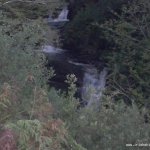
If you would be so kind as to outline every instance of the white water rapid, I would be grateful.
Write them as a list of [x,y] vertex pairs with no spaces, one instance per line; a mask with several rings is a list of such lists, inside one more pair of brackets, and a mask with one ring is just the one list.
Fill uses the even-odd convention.
[[57,27],[57,28],[62,26],[67,22],[70,20],[66,17],[68,17],[69,9],[68,11],[67,7],[64,7],[60,13],[57,18],[53,19],[50,17],[48,19],[48,23],[53,27]]
[[82,99],[85,101],[87,101],[87,107],[91,107],[92,105],[96,105],[100,104],[100,102],[104,89],[105,91],[106,78],[107,74],[107,70],[105,67],[99,74],[96,68],[92,67],[91,68],[87,68],[84,74],[83,82],[82,93],[81,92],[82,96]]
[[69,20],[67,19],[69,11],[66,6],[60,13],[57,19],[58,20]]
[[[49,45],[43,47],[43,52],[46,53],[49,58],[49,61],[54,61],[53,62],[53,64],[55,64],[54,69],[58,70],[58,74],[56,70],[56,76],[58,76],[62,75],[62,74],[66,75],[70,73],[75,73],[73,74],[77,75],[78,81],[79,79],[82,83],[82,86],[80,91],[81,97],[84,102],[87,102],[87,107],[95,106],[99,107],[103,92],[105,89],[106,79],[107,73],[107,69],[105,68],[99,73],[97,69],[93,66],[89,64],[85,64],[78,62],[76,62],[69,60],[69,62],[65,52],[66,51]],[[63,85],[64,83],[64,77],[63,79],[62,76],[60,78],[58,77],[59,85],[61,80]],[[81,76],[76,74],[84,74]],[[56,83],[57,85],[57,82]]]
[[64,50],[59,48],[57,48],[53,46],[49,45],[46,45],[45,47],[44,45],[42,49],[44,53],[55,54],[59,54],[63,52],[64,52]]

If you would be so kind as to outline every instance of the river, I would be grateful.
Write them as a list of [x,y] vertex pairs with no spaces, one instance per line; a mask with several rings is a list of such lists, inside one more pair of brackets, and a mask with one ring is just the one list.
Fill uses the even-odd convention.
[[[87,64],[83,63],[75,57],[69,55],[68,50],[64,50],[60,48],[54,47],[51,45],[45,45],[43,48],[43,52],[44,52],[48,60],[48,66],[52,66],[54,68],[56,75],[50,82],[49,84],[57,89],[61,89],[66,90],[67,86],[64,81],[65,81],[67,73],[68,74],[75,74],[78,80],[77,83],[77,88],[78,88],[76,96],[81,97],[79,98],[83,100],[82,101],[86,102],[88,107],[89,107],[94,104],[98,103],[102,96],[102,94],[105,89],[106,80],[107,74],[107,70],[108,69],[104,68],[99,71],[93,64]],[[48,18],[48,22],[50,26],[54,28],[54,30],[59,30],[59,28],[65,25],[65,23],[69,21],[67,18],[68,12],[67,8],[65,7],[61,12],[57,19],[53,19],[50,17]]]

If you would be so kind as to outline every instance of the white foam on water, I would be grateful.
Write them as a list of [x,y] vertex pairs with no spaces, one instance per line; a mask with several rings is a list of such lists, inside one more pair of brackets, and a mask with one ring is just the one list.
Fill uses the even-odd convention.
[[69,60],[68,62],[71,64],[78,66],[80,66],[87,67],[91,65],[88,64],[80,63]]
[[104,90],[105,90],[106,80],[107,73],[107,69],[105,67],[99,74],[97,70],[97,69],[93,67],[94,68],[87,69],[84,75],[82,91],[82,98],[83,100],[88,102],[87,107],[91,107],[93,104],[98,105],[100,101]]
[[59,48],[57,48],[53,46],[49,45],[45,45],[44,47],[43,45],[42,51],[45,53],[55,54],[59,54],[63,52],[64,52],[64,50]]
[[60,13],[57,19],[60,20],[69,20],[67,19],[69,11],[66,6]]
[[60,23],[64,24],[64,23],[69,21],[69,19],[67,19],[69,11],[66,6],[65,8],[64,6],[64,10],[63,8],[62,10],[57,18],[53,19],[50,17],[49,16],[48,21],[51,25],[56,26],[62,24]]

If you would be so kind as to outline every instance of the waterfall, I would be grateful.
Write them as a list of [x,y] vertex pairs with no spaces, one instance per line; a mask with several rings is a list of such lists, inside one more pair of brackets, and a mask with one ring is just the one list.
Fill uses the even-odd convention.
[[67,19],[69,11],[66,6],[60,13],[57,19],[58,20],[69,20]]
[[[99,73],[97,69],[93,66],[90,64],[86,64],[76,61],[78,62],[75,62],[69,58],[68,60],[68,55],[66,55],[65,51],[59,48],[54,47],[50,45],[48,45],[43,47],[43,52],[47,54],[49,61],[55,65],[57,70],[58,74],[56,73],[57,79],[59,84],[62,80],[62,84],[64,84],[64,76],[62,75],[65,75],[69,73],[74,73],[78,75],[76,76],[80,79],[78,83],[80,86],[79,88],[81,93],[81,97],[83,101],[88,103],[86,107],[90,107],[94,105],[98,106],[102,97],[103,92],[105,89],[106,79],[107,73],[107,69],[105,68]],[[54,19],[50,16],[49,15],[48,22],[52,28],[53,27],[54,29],[58,29],[63,26],[68,21],[70,21],[67,18],[69,11],[66,6],[60,13],[57,18]],[[56,80],[54,80],[55,82],[53,83],[57,84],[56,81]]]
[[69,11],[66,6],[65,8],[64,6],[64,8],[60,13],[57,18],[53,19],[52,20],[51,16],[49,16],[48,21],[49,24],[53,27],[59,28],[60,27],[64,26],[65,23],[69,21],[69,19],[67,19]]
[[[49,59],[49,60],[53,61],[54,64],[54,61],[57,68],[55,69],[60,69],[58,70],[62,72],[57,74],[59,75],[65,73],[63,74],[67,74],[70,70],[70,73],[72,69],[75,72],[79,71],[82,75],[83,73],[83,77],[80,81],[82,82],[82,86],[80,87],[81,97],[83,101],[83,102],[87,102],[87,107],[92,108],[90,107],[94,106],[98,107],[100,103],[102,96],[103,92],[105,89],[106,79],[107,73],[107,69],[105,68],[100,72],[93,66],[89,64],[79,63],[81,62],[76,62],[69,60],[68,59],[65,53],[65,50],[54,47],[50,45],[48,45],[43,47],[43,52],[46,53]],[[67,70],[67,72],[64,71]],[[81,77],[80,75],[79,77]],[[60,68],[59,67],[60,65]]]
[[90,68],[90,69],[88,68],[85,73],[84,76],[83,81],[82,94],[82,98],[83,100],[88,102],[87,107],[89,107],[93,105],[93,104],[98,105],[102,96],[102,94],[105,88],[107,72],[107,70],[105,67],[99,74],[96,68]]

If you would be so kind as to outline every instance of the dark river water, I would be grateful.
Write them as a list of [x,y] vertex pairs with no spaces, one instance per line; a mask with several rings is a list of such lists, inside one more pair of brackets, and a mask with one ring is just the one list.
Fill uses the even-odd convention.
[[78,80],[77,81],[77,88],[78,86],[77,96],[81,98],[83,100],[88,102],[88,105],[91,105],[92,103],[96,103],[100,98],[102,96],[102,92],[105,88],[107,72],[107,70],[108,69],[104,68],[99,71],[98,70],[94,65],[89,64],[85,64],[76,59],[75,59],[67,53],[67,51],[47,45],[48,46],[45,46],[43,50],[48,60],[48,66],[54,68],[56,76],[52,78],[49,82],[50,85],[55,87],[56,89],[60,89],[64,90],[67,88],[67,84],[64,82],[66,78],[66,75],[71,74],[75,74]]

